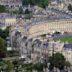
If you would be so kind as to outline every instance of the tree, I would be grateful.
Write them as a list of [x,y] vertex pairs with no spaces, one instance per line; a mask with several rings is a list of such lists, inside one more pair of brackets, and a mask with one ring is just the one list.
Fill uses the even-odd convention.
[[31,63],[26,63],[28,64],[23,64],[22,67],[24,68],[25,72],[32,72],[33,66],[33,64]]
[[43,8],[46,8],[44,7],[48,6],[48,0],[22,0],[22,4],[25,5],[30,5],[28,4],[33,5],[37,5]]
[[10,27],[7,27],[7,28],[3,30],[1,28],[0,31],[0,37],[4,39],[6,39],[9,35],[9,31]]
[[15,67],[15,72],[18,72],[19,62],[17,61],[13,61],[14,69]]
[[32,16],[32,12],[27,9],[26,8],[24,15],[25,13],[25,19],[30,19]]
[[40,2],[39,1],[38,6],[43,7],[41,8],[46,8],[44,7],[48,6],[48,0],[39,0]]
[[60,69],[63,69],[65,65],[65,60],[64,56],[60,53],[57,53],[53,55],[49,58],[50,66],[49,67],[52,71],[53,67],[56,67]]
[[0,13],[6,12],[6,7],[2,5],[0,5]]
[[68,6],[68,10],[72,11],[72,5],[70,3]]
[[30,12],[27,8],[25,11],[25,14],[29,14]]
[[19,7],[19,14],[23,14],[23,10],[22,7]]
[[8,61],[4,62],[7,64],[6,70],[4,71],[9,72],[13,71],[14,67],[15,66],[11,63],[13,62]]
[[62,33],[57,31],[53,34],[60,34]]
[[0,72],[3,71],[8,72],[12,72],[14,68],[14,64],[13,66],[12,62],[8,61],[2,61],[4,60],[0,61]]
[[7,51],[6,47],[6,43],[5,40],[0,37],[0,58],[2,58],[6,57]]
[[19,10],[15,10],[12,12],[14,15],[18,15],[19,14]]
[[29,19],[32,18],[32,14],[30,13],[31,14],[26,14],[25,17],[25,19]]
[[30,2],[30,0],[22,0],[22,4],[24,5],[28,5]]
[[46,65],[42,63],[37,63],[33,65],[33,69],[37,70],[38,72],[43,71],[43,67]]
[[27,63],[25,68],[27,72],[32,72],[33,66],[33,64],[29,63],[28,65]]
[[46,34],[41,34],[43,35],[39,35],[44,39],[46,38]]
[[0,72],[1,72],[6,69],[7,65],[3,60],[1,61],[0,62]]
[[71,65],[69,61],[65,61],[65,65],[66,67],[70,67]]

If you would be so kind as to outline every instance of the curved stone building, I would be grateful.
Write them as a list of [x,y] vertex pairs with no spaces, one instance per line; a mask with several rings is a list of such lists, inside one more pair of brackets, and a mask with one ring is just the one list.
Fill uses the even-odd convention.
[[48,22],[40,23],[32,25],[29,29],[29,36],[33,36],[32,37],[39,35],[50,33],[54,33],[55,31],[64,32],[72,32],[72,20],[55,20],[57,21],[52,21]]

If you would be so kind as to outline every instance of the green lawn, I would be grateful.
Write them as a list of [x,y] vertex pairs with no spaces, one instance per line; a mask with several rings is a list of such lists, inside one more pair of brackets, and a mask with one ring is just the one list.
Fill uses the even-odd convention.
[[55,41],[60,40],[61,42],[65,42],[72,43],[72,36],[65,36],[63,37],[54,39],[57,40]]

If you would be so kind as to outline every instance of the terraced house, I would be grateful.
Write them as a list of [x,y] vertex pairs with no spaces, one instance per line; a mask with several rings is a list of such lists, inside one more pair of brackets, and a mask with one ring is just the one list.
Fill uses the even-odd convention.
[[3,5],[11,7],[11,6],[16,7],[18,7],[22,5],[21,0],[0,0],[0,5]]

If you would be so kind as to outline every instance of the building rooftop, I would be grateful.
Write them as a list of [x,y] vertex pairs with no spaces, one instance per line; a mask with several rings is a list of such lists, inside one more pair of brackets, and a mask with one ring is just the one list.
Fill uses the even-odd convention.
[[64,44],[64,48],[71,48],[72,50],[72,44]]

